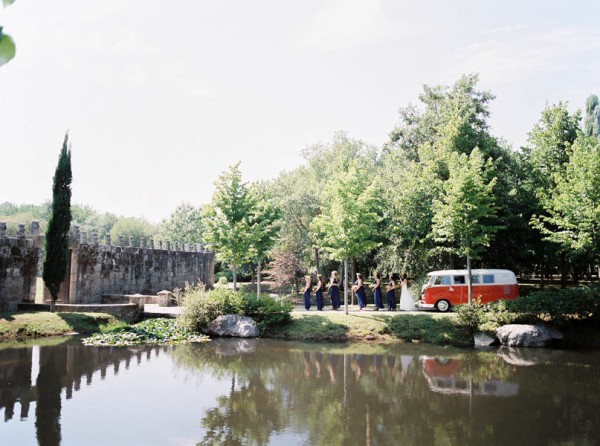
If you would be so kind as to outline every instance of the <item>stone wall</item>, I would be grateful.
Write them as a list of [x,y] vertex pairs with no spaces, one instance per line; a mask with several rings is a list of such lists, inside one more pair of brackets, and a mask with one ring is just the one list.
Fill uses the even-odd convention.
[[36,284],[40,262],[42,257],[42,249],[45,238],[39,234],[39,225],[33,221],[30,235],[26,236],[24,225],[19,225],[17,232],[17,237],[6,237],[6,223],[0,222],[0,311],[16,311],[18,302],[28,301],[32,302],[35,300]]
[[156,294],[160,291],[183,287],[186,282],[193,283],[201,281],[208,287],[214,286],[214,253],[201,249],[200,245],[173,246],[169,243],[164,244],[160,243],[155,248],[152,240],[147,247],[143,239],[139,247],[133,247],[130,239],[129,246],[122,246],[123,238],[119,240],[120,245],[112,246],[109,236],[101,246],[93,236],[90,244],[84,235],[79,235],[75,227],[71,239],[80,241],[76,243],[72,242],[69,295],[62,298],[63,302],[72,304],[91,303],[100,303],[102,295],[119,294]]
[[[118,294],[122,295],[133,294],[154,295],[163,290],[182,288],[185,284],[200,281],[210,288],[214,285],[214,252],[203,250],[199,244],[179,246],[175,244],[159,242],[156,248],[152,239],[148,244],[143,240],[138,247],[133,246],[131,237],[126,247],[123,238],[119,237],[118,246],[113,246],[108,235],[103,244],[99,244],[96,236],[92,235],[89,241],[85,233],[80,234],[78,227],[73,226],[70,245],[71,253],[66,278],[59,293],[58,302],[68,304],[101,304],[103,295]],[[25,226],[20,224],[16,237],[6,237],[6,224],[0,222],[0,311],[16,311],[18,302],[35,302],[37,276],[41,274],[41,260],[43,256],[44,236],[39,234],[39,223],[33,222],[30,234],[25,235]],[[49,293],[44,289],[44,301],[50,300]]]

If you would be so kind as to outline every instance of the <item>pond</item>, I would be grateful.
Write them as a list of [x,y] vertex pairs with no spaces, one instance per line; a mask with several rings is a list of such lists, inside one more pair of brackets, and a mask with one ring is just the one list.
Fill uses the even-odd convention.
[[84,347],[77,338],[64,341],[56,339],[32,344],[0,344],[0,444],[5,445],[275,445],[529,445],[593,445],[600,437],[600,353],[506,348],[478,351],[410,344],[379,345],[302,343],[267,340],[214,340],[207,344],[133,348]]

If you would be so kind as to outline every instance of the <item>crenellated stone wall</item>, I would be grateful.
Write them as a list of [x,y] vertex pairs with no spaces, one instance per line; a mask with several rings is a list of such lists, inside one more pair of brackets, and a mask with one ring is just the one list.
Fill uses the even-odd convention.
[[193,283],[201,281],[209,288],[214,285],[214,252],[202,250],[201,245],[190,245],[180,246],[159,242],[157,247],[152,240],[147,245],[143,238],[139,247],[134,247],[131,238],[128,246],[123,246],[124,239],[119,236],[119,245],[115,246],[111,244],[110,236],[106,238],[104,244],[100,245],[94,234],[88,242],[86,234],[79,234],[78,228],[74,227],[72,233],[72,248],[69,283],[69,295],[63,298],[63,303],[82,304],[100,303],[102,295],[117,294],[155,294],[160,291],[183,287],[186,282]]
[[44,242],[44,236],[39,234],[39,223],[32,222],[30,235],[26,236],[24,224],[19,225],[16,237],[7,237],[7,228],[6,223],[0,221],[0,311],[16,311],[19,302],[33,302],[35,298],[37,277],[42,255],[42,249]]
[[[160,291],[183,287],[187,283],[201,281],[209,288],[214,287],[214,252],[203,250],[200,244],[180,246],[176,244],[158,242],[157,247],[152,239],[147,243],[143,238],[139,246],[134,246],[131,237],[126,247],[123,237],[119,237],[118,245],[113,246],[109,235],[101,245],[95,233],[88,238],[87,234],[79,232],[79,227],[73,226],[70,240],[70,258],[66,278],[61,287],[58,302],[65,304],[101,304],[102,295],[121,294],[156,294]],[[19,225],[16,237],[6,237],[6,223],[0,222],[0,311],[16,311],[18,303],[35,301],[37,277],[41,274],[44,240],[44,236],[40,234],[38,222],[33,222],[30,234],[26,235],[24,225]],[[44,300],[50,300],[49,292],[44,289]]]

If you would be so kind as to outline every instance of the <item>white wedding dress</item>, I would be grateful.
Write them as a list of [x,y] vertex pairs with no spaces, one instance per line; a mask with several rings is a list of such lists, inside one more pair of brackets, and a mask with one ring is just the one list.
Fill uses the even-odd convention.
[[402,285],[401,289],[401,293],[399,305],[400,310],[405,311],[415,311],[415,307],[414,300],[412,294],[408,290],[407,285]]

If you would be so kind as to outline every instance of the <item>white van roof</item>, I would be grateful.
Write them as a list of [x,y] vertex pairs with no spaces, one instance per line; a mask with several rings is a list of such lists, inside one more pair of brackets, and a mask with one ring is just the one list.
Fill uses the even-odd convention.
[[[496,283],[503,284],[515,284],[517,283],[515,275],[512,271],[504,269],[472,269],[470,274],[475,275],[492,274],[497,277]],[[438,275],[442,276],[446,275],[467,275],[467,269],[457,269],[455,270],[442,270],[429,272],[427,275],[429,276]]]

